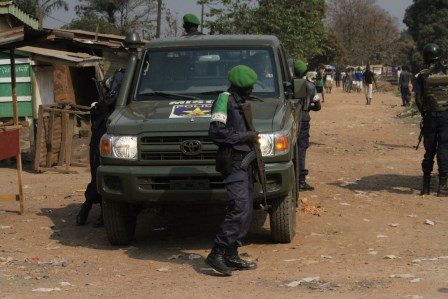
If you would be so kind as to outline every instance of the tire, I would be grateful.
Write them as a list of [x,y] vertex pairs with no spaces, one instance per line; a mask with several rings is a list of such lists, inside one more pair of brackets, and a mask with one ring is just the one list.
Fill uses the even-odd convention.
[[[272,200],[271,204],[270,219],[271,237],[274,242],[279,243],[290,243],[293,239],[295,235],[296,217],[296,208],[297,196],[296,187],[296,183],[292,184],[291,189],[287,196],[283,198],[279,198]],[[293,175],[294,183],[296,179],[295,174]]]
[[103,198],[103,204],[102,204],[104,224],[109,242],[113,245],[127,245],[131,243],[134,237],[136,225],[136,215],[133,211],[132,207],[130,204],[118,202],[110,200]]

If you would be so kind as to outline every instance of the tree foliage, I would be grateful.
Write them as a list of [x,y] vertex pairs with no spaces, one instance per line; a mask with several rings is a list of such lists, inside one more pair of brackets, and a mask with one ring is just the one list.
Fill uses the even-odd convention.
[[375,0],[329,0],[328,20],[329,24],[334,30],[337,37],[342,41],[348,57],[351,64],[359,65],[370,63],[391,63],[396,52],[396,41],[399,36],[397,20],[391,17],[389,13],[377,5]]
[[[435,43],[440,46],[444,54],[445,58],[448,58],[448,1],[444,0],[440,0],[436,1],[432,0],[414,0],[412,5],[408,7],[405,14],[404,23],[407,25],[409,33],[416,43],[417,48],[420,52],[427,43]],[[421,60],[421,56],[419,57],[418,53],[415,53],[413,58]],[[418,61],[414,61],[416,64]]]
[[64,0],[13,0],[13,3],[17,5],[23,11],[39,20],[39,26],[42,27],[43,21],[46,18],[55,10],[61,9],[68,10],[68,3]]
[[97,28],[99,33],[110,34],[121,34],[120,30],[113,24],[109,22],[104,18],[96,15],[90,11],[82,16],[74,19],[67,25],[63,26],[64,29],[76,29],[94,32],[96,32]]
[[[82,21],[88,21],[90,17],[94,18],[103,28],[112,30],[116,29],[119,33],[124,35],[133,30],[144,30],[151,34],[155,31],[155,27],[157,8],[157,0],[79,0],[79,4],[75,7],[77,18],[69,26],[73,28],[79,25],[83,26]],[[106,21],[110,26],[109,28],[105,23]]]
[[212,20],[205,23],[212,34],[272,34],[277,36],[283,43],[288,52],[296,58],[300,58],[309,60],[317,56],[325,56],[330,49],[325,49],[325,43],[328,39],[327,32],[322,21],[325,15],[325,0],[217,0],[208,2],[214,5],[207,16]]

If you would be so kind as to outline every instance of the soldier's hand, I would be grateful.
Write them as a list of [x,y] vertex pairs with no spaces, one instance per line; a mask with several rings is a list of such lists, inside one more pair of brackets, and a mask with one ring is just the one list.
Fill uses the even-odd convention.
[[255,144],[255,143],[259,143],[259,134],[258,132],[250,131],[247,134],[247,141],[248,141]]

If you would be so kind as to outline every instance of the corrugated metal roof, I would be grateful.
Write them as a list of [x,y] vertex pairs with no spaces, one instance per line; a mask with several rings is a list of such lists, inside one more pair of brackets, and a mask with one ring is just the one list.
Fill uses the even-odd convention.
[[[54,29],[53,30],[53,39],[65,39],[70,40],[87,45],[111,48],[118,49],[122,48],[123,49],[125,48],[124,44],[126,36],[124,36],[109,34],[103,34],[99,33],[80,30]],[[146,39],[141,42],[142,46],[148,42]]]
[[102,57],[93,56],[86,53],[72,52],[57,50],[35,47],[27,46],[16,49],[28,53],[34,54],[36,59],[49,62],[54,62],[58,60],[65,64],[78,67],[93,66],[102,61]]
[[8,2],[0,2],[0,15],[5,14],[9,14],[13,16],[20,21],[31,28],[37,30],[39,26],[38,20],[32,17],[28,14],[23,11],[11,1],[6,1]]
[[[66,32],[73,33],[77,35],[84,35],[86,36],[96,38],[94,37],[98,36],[98,38],[103,40],[106,39],[119,41],[123,41],[125,40],[125,36],[116,35],[112,34],[104,34],[100,33],[96,34],[96,32],[93,32],[81,30],[77,30],[59,29],[55,29],[54,31]],[[76,36],[74,37],[78,37],[80,36]]]

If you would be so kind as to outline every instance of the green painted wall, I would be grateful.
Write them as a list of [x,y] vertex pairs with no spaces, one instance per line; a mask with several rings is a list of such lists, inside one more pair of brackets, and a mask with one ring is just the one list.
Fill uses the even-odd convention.
[[[32,102],[18,102],[19,114],[20,117],[28,117],[33,115]],[[12,117],[13,113],[12,102],[7,102],[9,103],[0,103],[0,118],[3,117]]]
[[[32,97],[31,69],[30,65],[27,61],[28,57],[20,55],[15,55],[16,59],[16,64],[15,68],[16,72],[17,88],[17,95],[19,98],[18,108],[19,116],[33,116]],[[10,80],[11,72],[11,68],[9,60],[9,53],[0,52],[0,118],[9,118],[13,116],[12,101],[12,90]],[[20,82],[22,81],[28,81],[26,82]]]

